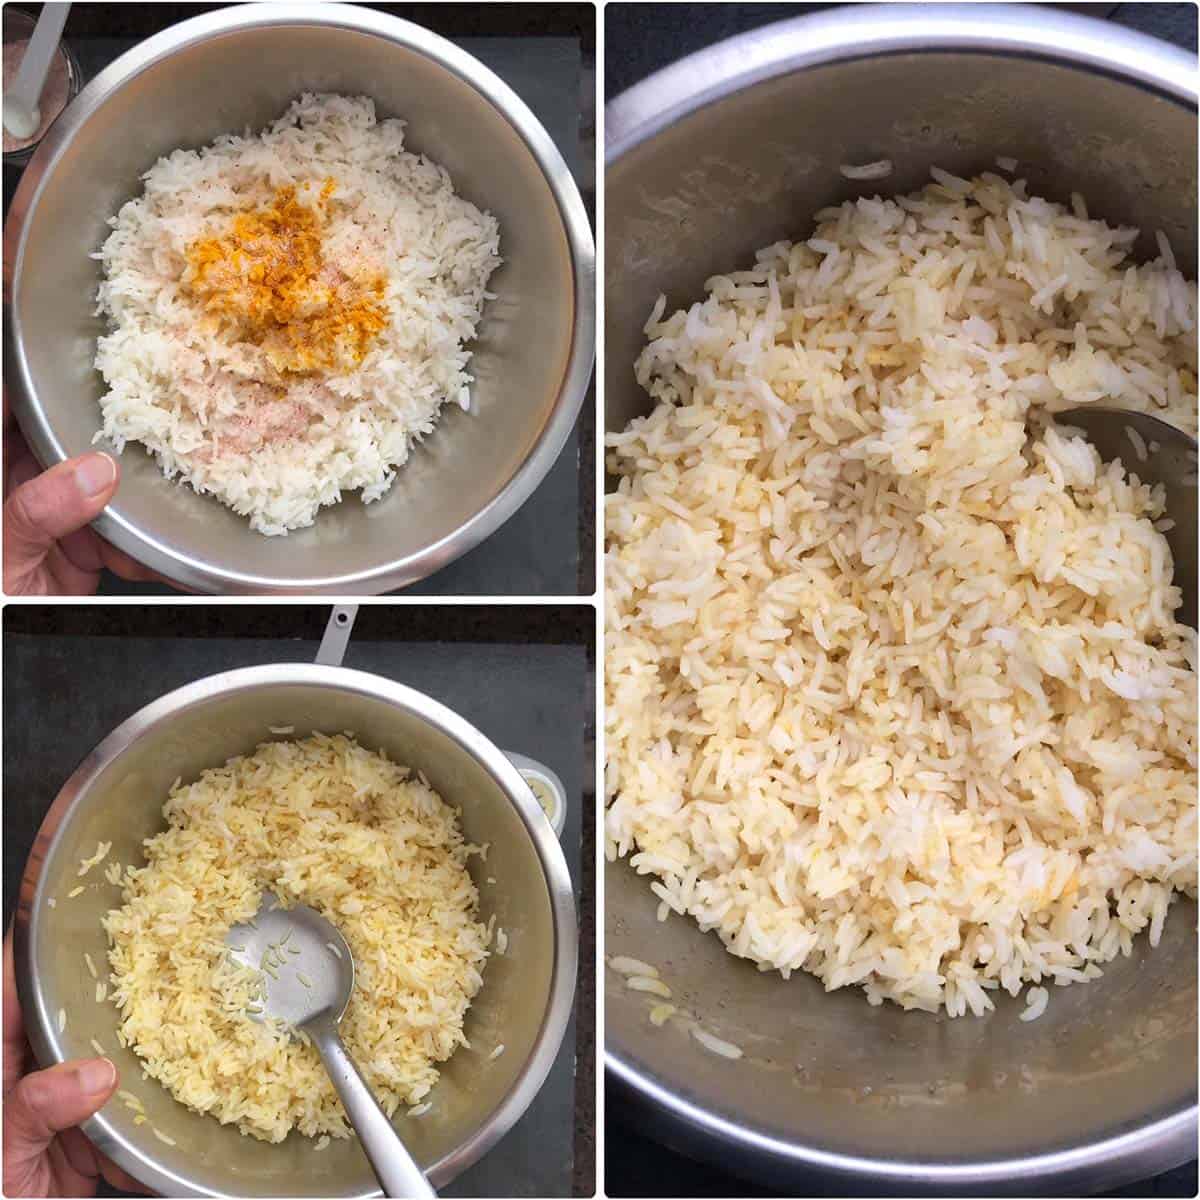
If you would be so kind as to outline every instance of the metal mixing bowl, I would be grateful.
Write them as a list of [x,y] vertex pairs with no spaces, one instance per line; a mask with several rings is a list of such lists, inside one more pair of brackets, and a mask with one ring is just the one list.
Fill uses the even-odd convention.
[[495,273],[472,357],[472,412],[447,406],[434,433],[416,450],[383,500],[364,506],[355,494],[321,513],[313,526],[284,537],[265,538],[220,502],[165,479],[148,453],[131,445],[122,456],[123,479],[117,497],[95,524],[105,538],[180,584],[204,591],[370,594],[410,583],[448,564],[496,529],[533,492],[564,446],[587,389],[594,349],[594,248],[585,209],[567,167],[542,125],[511,89],[474,57],[417,25],[354,6],[274,4],[234,7],[187,20],[139,44],[94,78],[48,133],[22,177],[5,231],[5,296],[13,352],[6,382],[21,429],[44,466],[88,449],[99,426],[103,381],[91,364],[103,322],[93,314],[100,269],[93,258],[107,234],[106,219],[140,190],[140,176],[162,155],[178,147],[200,147],[224,132],[264,128],[303,90],[369,95],[381,117],[402,116],[408,123],[408,147],[446,166],[459,193],[498,217],[504,265]]
[[[1142,227],[1142,250],[1154,255],[1153,232],[1166,231],[1186,272],[1196,274],[1196,63],[1178,50],[1116,27],[1038,7],[871,5],[776,24],[687,58],[622,94],[606,111],[606,416],[613,431],[650,407],[632,376],[644,322],[660,291],[673,309],[702,296],[705,278],[750,263],[757,247],[805,235],[818,208],[864,194],[909,192],[927,181],[931,164],[962,175],[993,168],[997,155],[1015,157],[1033,192],[1062,200],[1079,190],[1097,216]],[[1196,1153],[1196,908],[1186,901],[1172,909],[1160,948],[1111,964],[1100,981],[1054,990],[1047,1014],[1030,1024],[1017,1021],[1021,1005],[1003,996],[990,1018],[957,1020],[868,1005],[857,988],[830,994],[806,974],[786,982],[728,954],[686,918],[655,921],[656,896],[622,862],[605,873],[606,951],[656,963],[684,1011],[746,1052],[737,1062],[713,1056],[678,1027],[653,1028],[646,1000],[609,971],[606,983],[606,1057],[617,1102],[637,1106],[640,1120],[666,1141],[794,1192],[813,1184],[812,1171],[859,1195],[914,1191],[1039,1193],[1109,1187],[1177,1165]],[[848,182],[838,165],[892,158],[896,171],[881,183]]]
[[[31,1044],[40,1065],[91,1055],[95,1037],[117,1064],[124,1086],[142,1099],[149,1121],[137,1127],[129,1110],[116,1099],[82,1127],[99,1148],[160,1195],[363,1197],[378,1194],[377,1184],[357,1142],[335,1140],[324,1152],[296,1134],[272,1146],[181,1106],[157,1082],[141,1080],[139,1059],[116,1041],[117,1010],[109,1003],[97,1004],[83,954],[105,965],[107,943],[98,919],[121,900],[119,889],[103,881],[103,865],[80,881],[76,868],[100,841],[113,841],[109,862],[141,863],[141,841],[163,828],[162,804],[177,775],[187,780],[270,737],[269,727],[294,726],[294,736],[348,730],[364,745],[425,773],[434,788],[460,811],[466,839],[491,845],[486,863],[471,859],[484,921],[493,916],[510,937],[505,954],[491,957],[464,1026],[469,1042],[445,1063],[428,1112],[417,1119],[398,1114],[395,1125],[434,1185],[444,1185],[493,1146],[530,1105],[556,1056],[571,1011],[577,960],[577,922],[570,876],[554,831],[518,768],[471,724],[421,693],[367,673],[324,665],[284,664],[230,671],[178,689],[137,712],[100,744],[64,785],[42,824],[22,880],[16,919],[16,963],[22,1008]],[[176,1141],[170,1147],[152,1136],[151,1125]],[[80,882],[89,885],[83,896],[66,897]],[[65,1031],[58,1031],[58,1010],[67,1012]],[[494,1060],[488,1054],[500,1043],[506,1049]]]

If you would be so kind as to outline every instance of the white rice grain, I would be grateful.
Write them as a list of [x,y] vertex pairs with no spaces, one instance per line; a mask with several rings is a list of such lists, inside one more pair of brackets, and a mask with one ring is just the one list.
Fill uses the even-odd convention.
[[634,976],[626,979],[625,986],[630,990],[650,993],[668,999],[672,996],[670,988],[659,979]]
[[610,968],[622,974],[656,978],[660,975],[657,968],[638,959],[627,956],[614,956],[608,960]]
[[693,1026],[691,1030],[692,1036],[704,1047],[714,1053],[729,1059],[739,1059],[744,1055],[740,1047],[716,1036],[698,1026]]
[[1025,1023],[1036,1019],[1044,1013],[1048,1004],[1049,996],[1048,990],[1043,987],[1031,987],[1026,994],[1026,1007],[1019,1015],[1019,1019]]
[[887,158],[859,165],[841,164],[838,169],[844,177],[851,180],[875,180],[888,177],[893,172],[893,162]]

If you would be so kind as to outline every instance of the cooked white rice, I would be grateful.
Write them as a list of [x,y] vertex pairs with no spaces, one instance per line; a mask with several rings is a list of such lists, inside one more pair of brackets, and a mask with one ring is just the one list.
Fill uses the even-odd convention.
[[1196,890],[1196,635],[1175,622],[1171,553],[1152,522],[1162,516],[1162,493],[1101,462],[1087,441],[1046,428],[1043,413],[1100,401],[1154,413],[1196,429],[1195,291],[1165,250],[1149,264],[1129,260],[1135,234],[1038,198],[992,173],[968,181],[937,171],[933,185],[897,200],[863,199],[821,212],[809,241],[767,246],[751,269],[708,280],[705,299],[668,315],[661,298],[650,317],[636,375],[657,406],[608,442],[619,487],[606,504],[607,850],[651,878],[662,916],[684,912],[764,970],[813,972],[830,989],[859,984],[870,999],[957,1015],[988,1011],[993,990],[1092,979],[1143,930],[1156,945],[1173,895]]
[[477,894],[465,864],[473,848],[464,843],[455,810],[409,772],[343,736],[316,735],[299,742],[271,742],[172,791],[164,809],[168,828],[145,843],[147,865],[126,870],[123,905],[103,918],[111,942],[112,998],[120,1009],[119,1040],[140,1055],[146,1071],[185,1105],[274,1143],[294,1128],[308,1137],[350,1135],[342,1106],[313,1046],[282,1028],[253,1020],[246,1012],[258,995],[261,973],[230,959],[224,939],[232,925],[249,921],[267,889],[287,904],[310,904],[338,926],[355,955],[356,985],[340,1030],[348,1050],[386,1111],[421,1102],[439,1078],[438,1066],[465,1042],[462,1025],[487,956],[487,928],[476,919]]
[[[225,136],[200,151],[178,150],[158,161],[144,176],[144,192],[121,208],[99,255],[105,269],[97,304],[112,330],[98,340],[96,363],[109,389],[102,399],[103,434],[119,450],[133,440],[155,453],[164,472],[222,500],[267,535],[311,524],[320,506],[338,502],[346,490],[361,489],[364,503],[384,495],[418,439],[431,431],[445,402],[469,408],[469,352],[492,272],[499,263],[497,221],[457,195],[444,168],[404,150],[404,122],[377,120],[370,98],[305,94],[260,136]],[[319,275],[307,286],[298,317],[265,335],[205,307],[211,297],[196,293],[200,278],[187,256],[208,239],[228,237],[236,215],[263,211],[284,185],[295,187],[297,203],[325,215],[320,224]],[[336,356],[322,367],[299,370],[285,350],[311,316],[338,312],[339,297],[356,296],[369,280],[381,283],[383,324],[357,363],[346,332],[337,333]],[[319,195],[329,179],[334,188],[324,208]],[[242,275],[256,269],[239,256]]]
[[883,159],[860,165],[840,164],[839,171],[845,178],[858,181],[867,181],[885,178],[893,172],[893,163],[887,159]]
[[693,1025],[691,1031],[694,1038],[704,1047],[717,1055],[731,1059],[739,1059],[744,1055],[741,1048],[734,1044],[718,1037],[698,1026]]
[[666,999],[671,998],[672,993],[669,987],[660,979],[647,976],[634,976],[625,978],[626,987],[631,990],[651,993]]

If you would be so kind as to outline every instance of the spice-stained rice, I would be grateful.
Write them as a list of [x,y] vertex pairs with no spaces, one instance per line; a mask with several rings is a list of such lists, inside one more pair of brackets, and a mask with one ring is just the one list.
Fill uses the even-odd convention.
[[456,811],[405,769],[341,736],[316,735],[299,742],[272,741],[173,790],[165,804],[166,829],[145,843],[146,866],[126,869],[123,905],[103,918],[110,939],[111,995],[120,1010],[119,1034],[141,1059],[147,1072],[184,1104],[265,1140],[279,1142],[294,1128],[306,1136],[349,1136],[344,1112],[314,1047],[278,1022],[252,1019],[247,1008],[258,1007],[262,976],[230,956],[224,939],[233,924],[249,924],[268,889],[286,906],[309,904],[337,926],[355,953],[356,986],[339,1031],[385,1111],[420,1103],[438,1080],[438,1065],[464,1044],[463,1021],[487,957],[487,927],[476,919],[477,895],[465,862],[474,849],[463,841]]

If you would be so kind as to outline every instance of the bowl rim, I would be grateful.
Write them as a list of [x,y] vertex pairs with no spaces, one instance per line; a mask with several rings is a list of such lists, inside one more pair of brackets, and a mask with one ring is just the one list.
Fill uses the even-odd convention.
[[587,395],[595,354],[595,246],[588,215],[573,175],[545,127],[517,93],[483,62],[440,35],[405,19],[350,4],[304,3],[250,3],[186,19],[136,44],[92,78],[63,112],[38,145],[19,182],[4,229],[4,300],[12,347],[11,385],[14,415],[36,458],[47,468],[69,457],[39,402],[24,347],[19,296],[28,226],[65,150],[109,97],[141,73],[182,51],[218,37],[281,26],[322,27],[373,36],[425,56],[476,91],[510,125],[541,170],[561,221],[573,278],[573,317],[568,351],[553,406],[525,459],[476,513],[438,541],[408,555],[354,571],[334,574],[275,577],[236,569],[153,538],[122,512],[118,496],[92,523],[104,538],[172,581],[202,592],[230,594],[374,594],[413,584],[454,561],[499,528],[529,498],[559,457]]
[[[147,733],[184,712],[236,694],[277,687],[316,687],[382,701],[422,720],[452,740],[491,776],[519,815],[542,866],[552,918],[554,952],[546,1010],[530,1054],[511,1087],[473,1133],[429,1167],[426,1173],[436,1187],[449,1182],[492,1148],[524,1113],[546,1079],[563,1039],[574,1005],[578,952],[578,932],[574,889],[564,853],[553,829],[515,764],[473,724],[427,694],[368,672],[343,667],[301,663],[278,663],[236,669],[208,676],[168,692],[127,717],[89,753],[61,787],[43,819],[21,877],[14,923],[14,959],[19,997],[27,1036],[40,1067],[67,1061],[63,1040],[47,1004],[34,954],[42,921],[47,920],[43,866],[62,839],[80,800],[97,779]],[[165,1164],[152,1143],[133,1145],[100,1110],[80,1126],[98,1148],[158,1194],[173,1196],[236,1196],[205,1189]],[[344,1193],[348,1200],[365,1200],[382,1194],[377,1190]]]
[[[836,63],[881,56],[946,52],[1004,55],[1108,75],[1196,110],[1198,85],[1194,57],[1174,46],[1107,21],[1029,4],[967,4],[850,6],[776,22],[724,40],[674,62],[628,88],[605,106],[605,158],[607,171],[662,132],[706,107],[776,77]],[[1195,1155],[1198,1111],[1195,1097],[1167,1115],[1099,1141],[1057,1151],[968,1163],[896,1160],[830,1151],[814,1144],[785,1140],[691,1102],[660,1082],[651,1067],[627,1052],[605,1023],[605,1070],[676,1140],[682,1140],[703,1157],[728,1167],[733,1159],[751,1173],[795,1182],[798,1172],[818,1172],[858,1188],[873,1186],[892,1191],[916,1188],[948,1194],[989,1185],[1047,1188],[1082,1184],[1113,1186],[1177,1166]]]

